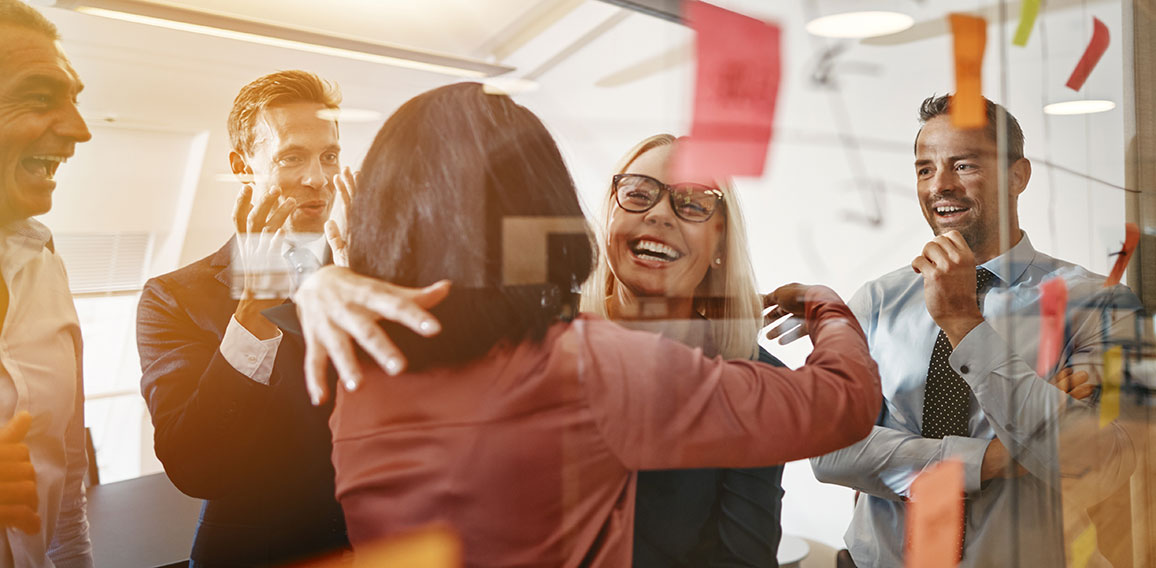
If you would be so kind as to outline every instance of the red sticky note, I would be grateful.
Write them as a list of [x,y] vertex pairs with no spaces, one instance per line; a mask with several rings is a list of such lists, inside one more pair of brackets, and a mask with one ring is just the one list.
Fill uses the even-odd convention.
[[696,33],[696,81],[692,128],[689,138],[677,147],[673,174],[676,179],[703,181],[734,175],[760,176],[763,172],[772,135],[773,120],[781,73],[780,28],[776,25],[728,11],[703,2],[689,1],[684,4],[684,14]]
[[987,23],[983,18],[961,14],[950,14],[949,18],[954,40],[955,92],[951,104],[951,112],[953,125],[958,128],[980,128],[986,126],[986,112],[982,91],[982,65],[986,42]]
[[1065,85],[1075,91],[1080,90],[1091,72],[1104,54],[1109,44],[1109,30],[1103,22],[1093,17],[1093,35],[1084,53]]
[[1133,253],[1137,246],[1140,238],[1140,231],[1138,226],[1133,223],[1126,223],[1126,235],[1124,244],[1122,250],[1117,253],[1118,255],[1113,268],[1105,283],[1105,287],[1113,286],[1120,283],[1123,273],[1127,266]]
[[1064,339],[1066,308],[1068,296],[1065,280],[1059,278],[1054,278],[1045,282],[1041,286],[1040,313],[1040,339],[1039,343],[1036,372],[1042,377],[1050,377],[1050,372],[1057,362],[1063,346]]
[[906,519],[908,536],[906,566],[912,568],[954,568],[959,563],[963,536],[964,494],[964,470],[961,462],[954,460],[945,460],[923,471],[912,483]]

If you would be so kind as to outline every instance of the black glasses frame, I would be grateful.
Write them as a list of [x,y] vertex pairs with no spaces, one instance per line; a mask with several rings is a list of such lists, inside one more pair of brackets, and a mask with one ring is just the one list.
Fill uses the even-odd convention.
[[[723,194],[717,189],[705,185],[692,183],[683,183],[672,186],[664,183],[650,176],[641,174],[621,173],[612,176],[612,188],[617,205],[625,211],[637,213],[642,213],[650,210],[661,201],[662,192],[666,192],[671,209],[678,218],[688,222],[701,223],[709,221],[718,209],[720,204],[725,203]],[[690,187],[704,189],[704,193],[711,194],[714,198],[713,207],[704,219],[691,219],[684,217],[675,201],[674,192],[674,187]],[[659,193],[649,205],[640,209],[627,207],[622,204],[619,194],[619,185],[622,179],[628,177],[643,178],[652,182],[659,188]]]

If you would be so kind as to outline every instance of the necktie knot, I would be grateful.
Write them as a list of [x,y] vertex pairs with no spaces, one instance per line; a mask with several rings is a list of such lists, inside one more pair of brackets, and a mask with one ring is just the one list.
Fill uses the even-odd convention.
[[306,247],[300,246],[290,245],[285,255],[292,269],[290,274],[291,278],[292,290],[296,291],[305,278],[317,270],[321,267],[321,262],[313,252]]
[[977,294],[984,292],[988,286],[999,279],[991,271],[983,267],[977,267],[976,272],[976,290]]

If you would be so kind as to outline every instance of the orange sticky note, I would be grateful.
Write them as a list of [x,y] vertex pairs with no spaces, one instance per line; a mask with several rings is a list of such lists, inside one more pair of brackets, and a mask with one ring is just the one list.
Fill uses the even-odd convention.
[[1119,416],[1120,396],[1120,389],[1123,378],[1123,351],[1122,346],[1114,346],[1104,353],[1103,369],[1101,374],[1100,415],[1099,424],[1101,428],[1113,422]]
[[763,172],[772,135],[773,120],[781,73],[780,28],[776,25],[729,11],[703,2],[689,1],[684,6],[684,14],[696,33],[696,79],[693,121],[689,138],[676,149],[673,175],[680,181],[706,181],[734,175],[760,176]]
[[912,568],[954,568],[959,562],[963,535],[964,495],[964,470],[961,462],[954,460],[945,460],[923,471],[912,484],[906,519],[908,536],[906,566]]
[[1138,244],[1140,237],[1140,231],[1138,226],[1134,223],[1126,223],[1126,235],[1122,250],[1117,253],[1117,258],[1113,268],[1105,283],[1105,287],[1113,286],[1120,283],[1124,271],[1129,263],[1130,259]]
[[437,524],[388,538],[379,542],[359,545],[355,549],[353,563],[345,556],[341,556],[299,564],[297,568],[403,567],[410,568],[460,568],[464,565],[461,540],[455,531],[445,525]]
[[1065,280],[1059,278],[1054,278],[1045,282],[1041,286],[1040,313],[1040,337],[1036,371],[1040,376],[1045,377],[1049,376],[1051,370],[1057,363],[1063,346],[1066,316],[1066,307],[1068,296]]
[[954,126],[958,128],[983,128],[986,124],[985,106],[982,94],[982,65],[985,48],[987,23],[983,18],[961,14],[950,14],[949,18],[954,40],[954,56],[956,89],[951,104],[951,113]]

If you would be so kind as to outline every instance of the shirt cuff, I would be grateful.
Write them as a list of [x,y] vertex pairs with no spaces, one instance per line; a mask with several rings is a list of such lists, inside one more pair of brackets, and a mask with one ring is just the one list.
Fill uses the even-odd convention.
[[945,436],[943,440],[941,460],[954,459],[962,462],[964,470],[964,492],[970,495],[979,491],[981,487],[981,469],[985,453],[991,440],[969,437]]
[[268,385],[270,380],[273,366],[278,348],[283,336],[282,332],[278,328],[276,337],[260,341],[236,320],[235,316],[231,316],[219,349],[223,357],[232,367],[245,376],[261,384]]
[[1013,356],[1007,344],[995,329],[988,322],[983,322],[971,330],[955,348],[948,358],[949,365],[967,382],[974,392],[982,387],[982,381],[997,367],[1005,362],[1007,357]]

